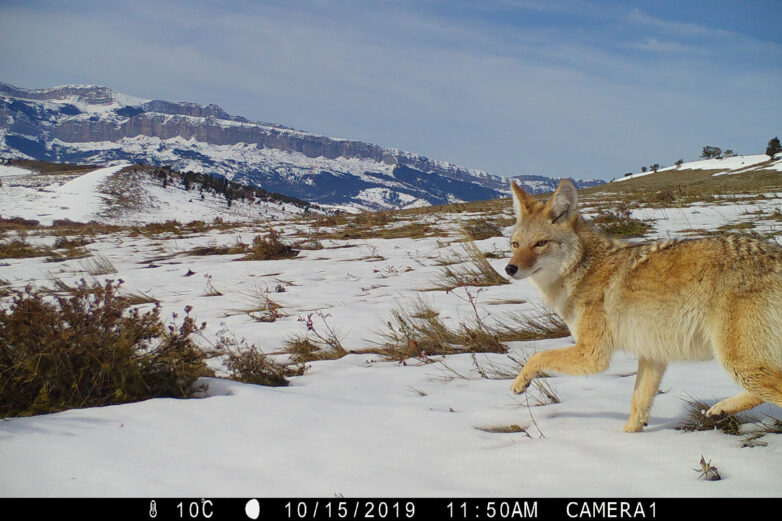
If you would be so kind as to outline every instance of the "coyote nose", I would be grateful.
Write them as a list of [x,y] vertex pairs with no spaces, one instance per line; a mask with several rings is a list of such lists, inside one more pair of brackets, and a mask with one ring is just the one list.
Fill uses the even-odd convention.
[[512,276],[518,271],[518,267],[514,265],[510,264],[508,264],[505,269],[506,273],[510,276]]

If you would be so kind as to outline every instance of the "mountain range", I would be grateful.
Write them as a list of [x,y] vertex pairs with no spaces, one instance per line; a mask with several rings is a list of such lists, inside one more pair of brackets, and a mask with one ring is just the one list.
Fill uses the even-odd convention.
[[[165,165],[183,171],[218,174],[236,182],[251,183],[262,188],[312,202],[368,209],[390,209],[507,197],[509,193],[508,178],[399,150],[359,141],[318,135],[273,123],[257,122],[231,115],[216,105],[141,99],[95,85],[70,85],[44,89],[26,89],[0,82],[0,157],[88,164],[105,164],[120,160],[159,166]],[[517,176],[515,181],[534,193],[553,191],[560,179],[541,176]],[[574,180],[579,188],[601,184],[600,180]]]

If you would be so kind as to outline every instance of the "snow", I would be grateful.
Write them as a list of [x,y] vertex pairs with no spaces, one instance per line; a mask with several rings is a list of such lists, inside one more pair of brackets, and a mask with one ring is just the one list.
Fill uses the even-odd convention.
[[[570,378],[556,384],[563,404],[530,409],[509,394],[506,381],[477,380],[445,382],[432,380],[439,373],[432,365],[409,367],[371,361],[371,357],[352,355],[336,361],[313,364],[312,372],[286,388],[269,388],[210,380],[218,394],[203,400],[158,400],[7,421],[0,431],[0,454],[4,463],[0,478],[2,495],[111,496],[321,496],[373,496],[392,497],[447,496],[535,497],[558,496],[778,496],[782,443],[770,436],[768,448],[739,448],[736,438],[713,432],[684,434],[669,427],[681,410],[681,394],[696,387],[700,393],[734,391],[728,386],[710,383],[719,369],[712,363],[674,367],[662,384],[667,393],[658,397],[648,429],[637,435],[621,433],[633,381],[616,375],[635,366],[627,360],[615,363],[607,374],[584,379]],[[528,424],[532,413],[545,436],[534,435],[484,433],[475,427],[511,422]],[[698,480],[694,470],[701,454],[718,466],[725,479],[717,483]],[[448,361],[455,369],[468,370],[469,356],[454,356]],[[428,393],[421,397],[410,386]]]
[[[636,360],[619,354],[606,372],[588,377],[558,376],[547,379],[561,403],[536,406],[537,394],[512,396],[509,381],[481,378],[471,354],[429,358],[428,363],[410,359],[405,366],[370,354],[351,354],[338,360],[314,362],[303,376],[291,378],[290,387],[272,388],[204,378],[208,390],[204,399],[161,399],[0,421],[0,496],[139,496],[154,497],[349,496],[634,497],[681,496],[693,497],[781,496],[782,435],[764,435],[765,447],[740,448],[742,438],[716,431],[688,433],[673,429],[684,415],[684,401],[694,396],[712,404],[741,390],[716,361],[672,364],[665,374],[645,432],[631,435],[620,431],[629,413]],[[445,260],[453,259],[460,248],[452,239],[436,237],[418,239],[323,241],[324,249],[303,251],[294,260],[233,262],[238,256],[185,256],[195,246],[249,243],[259,232],[255,225],[182,237],[133,237],[123,234],[100,237],[86,248],[110,260],[128,291],[149,293],[161,301],[165,317],[192,304],[195,319],[209,324],[200,342],[207,343],[226,331],[271,353],[278,351],[284,340],[307,330],[299,318],[320,310],[350,350],[375,347],[394,307],[407,307],[420,295],[431,303],[453,327],[473,317],[466,291],[477,297],[481,316],[490,323],[512,313],[531,312],[541,301],[530,283],[430,292]],[[680,209],[640,209],[633,215],[654,220],[658,237],[682,237],[689,228],[714,229],[724,224],[754,219],[748,211],[771,211],[782,203],[776,194],[754,204],[729,201]],[[28,283],[45,284],[54,276],[71,283],[86,275],[83,259],[52,263],[37,259],[5,259],[0,277],[19,289]],[[96,211],[96,189],[119,165],[83,174],[41,194],[38,207],[62,204],[86,217]],[[511,353],[475,356],[481,367],[513,366],[512,360],[539,350],[568,346],[572,338],[510,343]],[[240,311],[267,290],[285,316],[272,323],[258,323]],[[439,214],[409,218],[451,229],[479,214]],[[723,481],[706,482],[695,473],[701,455],[718,467]],[[287,236],[310,231],[306,222],[291,220],[275,224]],[[507,238],[497,237],[477,242],[482,250],[507,252]],[[528,433],[493,434],[477,428],[514,424],[524,427]],[[176,192],[166,191],[171,206],[159,210],[164,217],[187,206]],[[782,417],[780,408],[765,404],[751,412],[757,417]],[[759,232],[779,232],[774,222],[757,220]],[[205,295],[206,275],[223,296]],[[508,259],[489,259],[499,271]],[[47,242],[52,238],[30,236],[27,240]],[[224,375],[219,359],[209,363]],[[0,198],[0,214],[9,202]]]
[[79,222],[87,222],[96,218],[102,206],[102,198],[98,188],[107,178],[129,164],[123,162],[116,165],[99,169],[73,177],[58,185],[47,184],[62,179],[55,176],[40,176],[30,175],[37,180],[43,178],[47,186],[41,190],[39,185],[28,186],[12,185],[0,187],[0,215],[36,219],[43,224],[49,224],[58,219],[67,219]]
[[428,206],[428,202],[405,193],[399,193],[387,188],[381,188],[372,188],[362,190],[353,198],[361,203],[366,203],[370,209],[373,208],[393,206],[400,206],[403,208],[409,208],[423,206]]
[[748,155],[736,156],[719,159],[709,159],[687,163],[680,168],[710,170],[734,170],[741,169],[759,164],[769,160],[768,156],[764,154],[757,154],[755,155]]
[[[675,170],[698,170],[719,171],[713,175],[736,174],[754,170],[753,166],[764,169],[782,170],[782,161],[778,160],[769,164],[763,164],[769,161],[769,156],[762,154],[756,154],[754,155],[745,155],[729,157],[718,159],[708,159],[684,163],[679,166],[671,166],[658,169],[658,172],[663,172]],[[656,172],[648,171],[634,174],[616,179],[612,182],[617,182],[647,176]]]
[[81,175],[42,175],[26,170],[0,186],[0,215],[7,217],[19,217],[38,220],[42,225],[50,225],[56,220],[68,219],[79,222],[97,221],[115,225],[138,225],[175,220],[180,222],[209,221],[219,218],[227,222],[272,221],[302,214],[303,209],[294,205],[274,202],[235,200],[229,207],[224,196],[206,190],[202,198],[198,190],[187,190],[172,180],[165,189],[160,181],[146,174],[128,183],[127,189],[135,188],[138,201],[132,207],[119,210],[111,204],[109,195],[104,193],[106,181],[116,174],[120,176],[124,175],[121,171],[129,163],[119,162],[114,166],[100,169]]
[[0,165],[0,178],[5,177],[19,176],[26,175],[31,175],[33,172],[29,170],[22,168],[9,165]]
[[[115,142],[111,141],[79,143],[65,142],[54,138],[53,145],[81,152],[93,152],[91,159],[100,159],[100,153],[110,151],[122,151],[129,154],[145,155],[151,162],[162,164],[171,164],[181,171],[193,170],[198,171],[203,170],[203,164],[196,160],[183,159],[176,151],[186,150],[209,158],[214,163],[209,172],[219,173],[233,180],[235,173],[234,165],[243,164],[256,169],[266,169],[294,177],[316,174],[323,170],[349,173],[362,179],[378,181],[378,177],[368,177],[367,173],[391,176],[394,166],[368,159],[338,157],[331,159],[320,156],[313,158],[299,152],[260,147],[255,144],[240,143],[232,145],[216,145],[198,141],[194,138],[188,139],[177,137],[164,140],[157,137],[139,135],[132,138],[123,138]],[[389,177],[387,181],[390,185],[394,184],[394,179]]]

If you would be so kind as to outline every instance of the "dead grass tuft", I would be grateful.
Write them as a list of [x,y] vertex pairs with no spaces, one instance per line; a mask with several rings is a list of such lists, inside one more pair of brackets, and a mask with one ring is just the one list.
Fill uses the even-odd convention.
[[259,350],[255,344],[248,345],[245,339],[239,342],[232,338],[222,337],[218,343],[218,348],[225,353],[224,363],[230,374],[230,378],[241,382],[267,386],[286,386],[290,383],[287,378],[291,376],[301,376],[307,369],[303,364],[293,366],[281,364]]
[[482,287],[509,284],[507,279],[496,271],[488,261],[486,257],[471,239],[461,244],[462,251],[455,253],[454,259],[457,263],[445,266],[440,273],[440,278],[436,283],[436,289],[443,290],[452,290],[459,287],[471,286]]
[[239,260],[269,260],[295,257],[299,252],[281,241],[278,232],[272,228],[269,228],[266,236],[257,235],[247,250],[247,254]]
[[94,277],[96,277],[114,274],[118,272],[113,263],[105,256],[98,254],[93,257],[85,259],[82,263],[82,266],[85,271]]
[[449,327],[430,303],[420,297],[415,301],[391,311],[391,320],[386,322],[387,329],[379,332],[380,337],[384,339],[382,347],[376,351],[394,360],[404,361],[409,358],[428,357],[434,355],[440,355],[470,352],[487,352],[502,353],[508,349],[500,340],[499,336],[485,324],[478,313],[475,298],[468,292],[468,300],[473,306],[474,315],[471,320],[465,321],[456,328]]
[[569,329],[562,319],[550,309],[541,306],[533,308],[532,313],[507,313],[497,321],[498,334],[503,341],[525,341],[560,338],[570,336]]
[[626,206],[622,205],[613,209],[604,209],[600,210],[597,216],[592,219],[592,223],[605,233],[612,236],[629,238],[634,237],[641,237],[653,230],[652,226],[636,218],[632,217],[631,211]]
[[705,413],[711,406],[705,402],[695,399],[685,399],[685,417],[673,428],[687,432],[711,430],[720,430],[728,434],[735,435],[741,434],[741,425],[749,423],[758,423],[758,419],[745,414],[735,415],[727,415],[716,417],[707,416]]
[[482,426],[474,427],[477,429],[484,432],[493,433],[499,433],[503,434],[512,433],[523,433],[528,436],[527,429],[516,424],[510,424],[508,425]]
[[29,258],[46,256],[53,252],[51,249],[30,244],[23,233],[19,233],[16,237],[8,241],[0,243],[0,259],[23,258]]
[[[243,293],[249,298],[251,302],[247,307],[230,311],[225,316],[244,314],[259,322],[274,322],[285,315],[279,310],[283,307],[273,300],[270,295],[270,291],[268,288],[262,289],[256,287],[253,292]],[[278,284],[277,290],[284,291],[284,287]]]
[[5,233],[10,231],[23,232],[34,229],[39,227],[40,223],[39,221],[30,219],[30,220],[18,217],[8,218],[4,218],[0,215],[0,233]]
[[481,240],[503,236],[503,228],[502,223],[495,219],[475,219],[465,222],[462,226],[462,230],[466,240]]
[[205,282],[205,291],[203,296],[207,297],[218,296],[223,296],[224,294],[214,286],[213,277],[211,274],[204,274]]
[[247,245],[243,243],[240,239],[237,239],[235,244],[231,245],[218,246],[215,240],[208,245],[196,247],[191,249],[186,252],[187,255],[199,256],[220,255],[233,255],[246,253],[247,249]]
[[[285,341],[283,350],[290,355],[291,362],[298,364],[314,361],[339,359],[349,353],[342,344],[341,335],[331,327],[327,320],[330,315],[319,311],[297,319],[306,326],[306,333],[302,335],[296,335]],[[315,326],[315,318],[319,318],[322,326]]]

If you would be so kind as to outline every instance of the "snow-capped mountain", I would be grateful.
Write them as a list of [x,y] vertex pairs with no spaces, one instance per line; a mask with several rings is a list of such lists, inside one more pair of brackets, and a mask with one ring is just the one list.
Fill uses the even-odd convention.
[[[555,191],[560,182],[564,178],[560,177],[549,177],[538,175],[519,175],[512,178],[517,184],[525,188],[528,192],[533,194],[548,193]],[[606,183],[604,181],[596,179],[588,179],[586,180],[573,180],[576,185],[579,189]]]
[[[118,160],[170,166],[178,170],[220,174],[233,181],[252,183],[268,190],[319,203],[342,204],[372,209],[396,208],[506,197],[509,193],[508,179],[499,176],[395,149],[357,141],[321,136],[276,124],[250,121],[242,117],[230,115],[218,106],[142,99],[122,94],[101,86],[79,84],[31,91],[0,82],[0,155],[7,158],[25,158],[61,162],[103,164]],[[520,176],[521,183],[533,192],[551,191],[558,181],[538,176]],[[578,186],[590,186],[601,181],[577,181]]]

